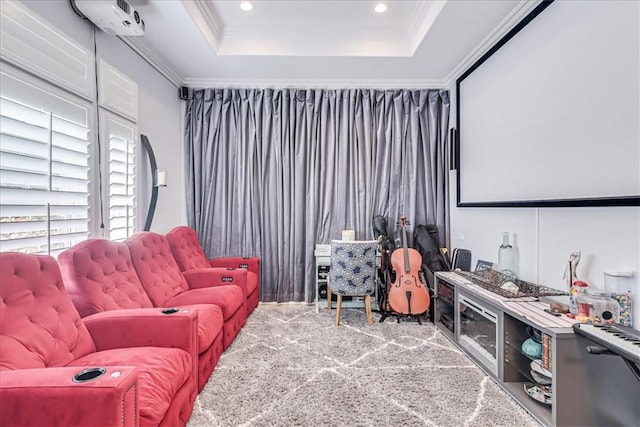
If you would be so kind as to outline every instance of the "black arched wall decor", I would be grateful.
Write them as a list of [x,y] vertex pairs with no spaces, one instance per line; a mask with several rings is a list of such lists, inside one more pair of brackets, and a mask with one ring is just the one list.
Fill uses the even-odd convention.
[[159,173],[154,152],[150,143],[146,135],[141,134],[140,137],[143,149],[147,154],[149,160],[152,179],[152,186],[150,202],[143,230],[145,231],[149,231],[154,215],[157,202],[158,192],[158,186],[166,186],[166,175],[162,182],[159,182],[158,177]]

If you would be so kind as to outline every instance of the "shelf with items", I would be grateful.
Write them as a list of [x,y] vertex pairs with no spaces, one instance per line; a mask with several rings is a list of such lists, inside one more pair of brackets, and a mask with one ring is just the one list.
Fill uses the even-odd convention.
[[[509,378],[515,378],[519,380],[523,378],[527,381],[546,386],[551,385],[552,379],[552,373],[543,367],[542,362],[542,358],[536,358],[526,354],[521,349],[510,344],[505,343],[504,348],[505,352],[503,362],[508,365],[507,369],[514,369],[522,376],[514,376]],[[537,365],[535,369],[533,365]],[[536,374],[532,373],[534,370]]]
[[525,387],[529,386],[533,383],[526,381],[522,382],[511,382],[503,383],[502,386],[521,404],[539,421],[544,425],[553,425],[553,418],[551,406],[536,402],[530,396],[525,389]]
[[516,389],[525,393],[530,401],[520,402],[528,409],[535,412],[538,417],[542,418],[543,422],[551,424],[552,415],[553,393],[553,378],[552,373],[541,367],[542,359],[534,358],[524,353],[517,348],[510,346],[505,346],[505,352],[503,369],[504,385],[512,391]]
[[549,377],[534,378],[532,371],[532,364],[537,360],[542,362],[542,343],[539,344],[540,352],[533,344],[529,347],[525,346],[529,353],[523,351],[523,343],[530,344],[532,339],[532,326],[525,323],[505,313],[503,317],[504,332],[502,376],[503,386],[518,399],[520,403],[543,423],[547,425],[553,424],[553,376],[550,372],[551,381],[540,381],[546,384],[540,384],[538,380]]
[[547,334],[541,332],[541,338],[538,344],[540,350],[534,354],[533,349],[527,348],[528,352],[523,350],[523,346],[533,338],[526,338],[522,341],[519,339],[513,339],[508,336],[514,332],[505,332],[504,348],[505,352],[504,358],[505,362],[510,363],[517,367],[523,374],[534,381],[536,381],[530,372],[534,367],[535,362],[537,372],[548,377],[552,377],[551,368],[552,365],[550,361],[552,357],[552,338]]
[[[508,315],[504,315],[504,363],[514,368],[532,382],[539,382],[536,377],[544,376],[543,383],[548,383],[552,376],[551,367],[551,363],[553,343],[551,336],[536,329]],[[536,374],[531,373],[532,369],[536,371]]]

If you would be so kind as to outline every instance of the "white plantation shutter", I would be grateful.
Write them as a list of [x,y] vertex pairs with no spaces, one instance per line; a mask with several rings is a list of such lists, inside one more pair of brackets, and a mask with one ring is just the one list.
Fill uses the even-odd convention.
[[33,253],[55,254],[89,237],[89,205],[90,165],[89,120],[90,104],[69,95],[65,98],[57,91],[43,84],[35,84],[19,78],[3,69],[0,85],[0,251],[17,251]]
[[136,187],[135,169],[136,129],[135,125],[125,120],[120,119],[108,112],[104,112],[102,117],[105,125],[108,140],[107,167],[109,204],[108,209],[108,221],[109,239],[116,241],[121,241],[133,234],[136,230],[136,199],[135,195]]
[[[100,58],[96,61],[94,53],[19,2],[1,0],[0,51],[0,251],[17,251],[55,255],[65,249],[96,234],[99,225],[104,224],[101,236],[121,241],[136,230],[136,154],[138,105],[137,83]],[[98,61],[100,66],[97,75],[94,67]],[[96,115],[100,115],[100,122],[96,124]]]

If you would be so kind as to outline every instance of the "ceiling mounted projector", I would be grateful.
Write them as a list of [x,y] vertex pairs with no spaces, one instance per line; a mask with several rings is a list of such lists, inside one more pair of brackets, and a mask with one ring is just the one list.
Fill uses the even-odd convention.
[[145,25],[143,20],[138,13],[129,3],[124,0],[71,0],[71,4],[75,12],[82,17],[87,19],[94,23],[97,27],[110,34],[125,36],[139,36],[144,35]]

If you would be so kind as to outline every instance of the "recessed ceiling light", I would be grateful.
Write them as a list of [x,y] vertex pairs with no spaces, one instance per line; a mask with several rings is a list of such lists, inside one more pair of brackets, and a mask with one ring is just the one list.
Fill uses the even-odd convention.
[[384,3],[379,3],[377,4],[376,5],[374,9],[376,13],[384,13],[387,9],[387,5]]
[[244,11],[251,11],[253,8],[253,6],[251,2],[247,1],[242,1],[240,4],[240,8]]

